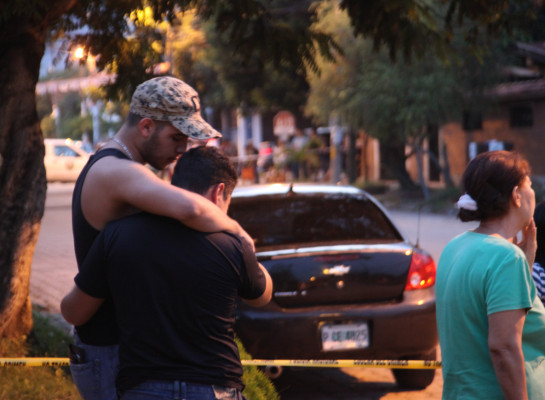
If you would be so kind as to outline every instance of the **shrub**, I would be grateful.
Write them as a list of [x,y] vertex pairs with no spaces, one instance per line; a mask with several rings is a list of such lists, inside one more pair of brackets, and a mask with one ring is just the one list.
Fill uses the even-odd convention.
[[[256,366],[245,366],[244,371],[243,380],[246,386],[243,395],[249,400],[278,400],[279,396],[274,386],[268,377]],[[245,350],[242,343],[237,339],[241,360],[247,360],[251,359],[250,355]]]
[[[0,370],[0,399],[35,400],[80,400],[81,398],[71,378],[69,367],[0,367],[4,369]],[[21,337],[14,339],[0,339],[0,357],[68,357],[68,345],[71,341],[70,335],[55,322],[54,316],[41,312],[37,307],[33,311],[34,326],[28,337]],[[279,397],[271,381],[255,366],[244,367],[243,379],[246,386],[243,394],[250,400],[277,400]],[[241,359],[250,359],[242,344],[238,342]]]

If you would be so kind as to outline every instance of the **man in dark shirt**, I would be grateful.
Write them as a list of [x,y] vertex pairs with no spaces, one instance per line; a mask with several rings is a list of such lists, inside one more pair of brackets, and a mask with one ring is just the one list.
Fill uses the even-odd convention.
[[[209,232],[227,231],[237,234],[251,242],[251,238],[231,219],[217,207],[202,196],[169,184],[156,176],[144,163],[160,170],[171,163],[186,150],[188,139],[205,140],[222,136],[201,118],[199,95],[194,89],[181,80],[166,75],[145,81],[136,88],[131,100],[130,111],[126,121],[113,138],[91,157],[75,184],[72,205],[72,220],[75,252],[79,269],[95,239],[108,222],[142,211],[174,218],[186,225],[200,231]],[[74,329],[73,357],[71,361],[71,371],[74,382],[84,400],[117,400],[115,380],[118,368],[118,340],[113,305],[108,298],[90,320]]]
[[[242,368],[234,337],[234,313],[238,296],[254,306],[264,305],[271,299],[272,283],[266,270],[257,261],[250,245],[229,233],[204,233],[196,231],[172,219],[145,213],[140,213],[108,224],[96,239],[75,280],[77,286],[62,300],[61,309],[67,321],[76,324],[84,323],[110,295],[116,310],[120,347],[120,368],[116,386],[124,399],[132,399],[147,393],[168,397],[176,393],[187,399],[219,398],[240,399],[243,387]],[[236,171],[225,156],[212,147],[199,147],[189,151],[179,159],[173,178],[174,185],[202,194],[226,213],[237,178]]]

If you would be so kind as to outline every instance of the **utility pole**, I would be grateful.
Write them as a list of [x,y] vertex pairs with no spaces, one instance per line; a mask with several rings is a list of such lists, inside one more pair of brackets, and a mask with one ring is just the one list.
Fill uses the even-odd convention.
[[329,119],[330,135],[330,182],[335,184],[339,182],[341,173],[342,161],[342,157],[341,146],[343,135],[343,130],[341,126],[339,126],[339,119],[338,115],[334,112],[332,112]]

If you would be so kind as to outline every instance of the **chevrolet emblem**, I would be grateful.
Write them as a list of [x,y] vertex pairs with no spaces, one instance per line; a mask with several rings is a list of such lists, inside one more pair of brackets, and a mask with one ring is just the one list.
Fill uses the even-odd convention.
[[323,270],[324,275],[328,275],[341,276],[346,274],[349,273],[351,267],[349,266],[341,265],[337,265],[331,268],[327,268]]

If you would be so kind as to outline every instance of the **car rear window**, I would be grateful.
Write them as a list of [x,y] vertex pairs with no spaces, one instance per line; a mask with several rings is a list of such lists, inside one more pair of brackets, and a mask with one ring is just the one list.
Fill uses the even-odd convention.
[[265,196],[233,198],[229,211],[229,215],[240,223],[243,228],[256,240],[256,246],[270,246],[306,244],[316,242],[342,242],[346,241],[355,242],[363,241],[368,242],[382,242],[401,241],[402,237],[386,216],[374,203],[363,196],[352,196],[337,194],[322,194],[318,195],[292,194],[285,196]]

